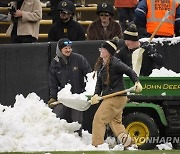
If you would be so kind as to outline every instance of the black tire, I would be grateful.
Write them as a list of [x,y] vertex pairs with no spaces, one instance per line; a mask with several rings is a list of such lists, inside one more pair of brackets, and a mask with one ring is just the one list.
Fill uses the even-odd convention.
[[143,113],[136,112],[126,115],[123,119],[123,123],[126,128],[126,129],[134,139],[134,140],[140,149],[147,150],[153,149],[155,148],[157,143],[151,143],[147,142],[147,136],[148,138],[155,137],[155,138],[159,137],[159,130],[153,118],[148,115]]

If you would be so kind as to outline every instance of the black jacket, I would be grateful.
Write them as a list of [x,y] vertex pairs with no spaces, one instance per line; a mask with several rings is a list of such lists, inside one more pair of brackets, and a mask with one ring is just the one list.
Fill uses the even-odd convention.
[[[143,54],[142,67],[141,65],[140,75],[145,76],[149,76],[152,72],[153,69],[160,67],[163,65],[163,56],[156,50],[152,51],[155,53],[151,53],[151,51],[145,50]],[[116,57],[122,60],[122,62],[123,62],[132,68],[132,54],[135,49],[134,50],[130,50],[126,47],[128,46],[123,46],[125,47],[120,48],[119,52],[115,54]],[[142,41],[141,45],[142,47],[143,43]]]
[[110,70],[109,68],[110,76],[110,84],[108,85],[104,84],[105,80],[106,81],[107,74],[106,67],[103,67],[103,66],[98,70],[97,75],[97,81],[95,89],[95,94],[101,95],[101,92],[103,96],[104,95],[110,94],[119,91],[124,90],[125,88],[123,77],[123,74],[125,74],[130,77],[130,78],[134,83],[139,80],[136,73],[128,66],[125,64],[120,60],[113,56],[110,62]]
[[56,23],[51,26],[48,34],[48,41],[59,41],[59,39],[63,38],[67,38],[72,41],[76,41],[85,40],[85,33],[83,27],[78,22],[73,20],[72,18],[71,20],[66,23],[61,22],[60,20]]
[[67,65],[61,57],[57,57],[57,55],[52,61],[49,70],[49,79],[50,93],[50,97],[56,99],[57,99],[57,95],[58,91],[65,87],[66,83],[70,83],[72,87],[71,90],[72,93],[77,93],[79,94],[85,91],[85,84],[84,79],[86,76],[86,74],[91,72],[91,68],[89,64],[85,58],[81,55],[76,53],[71,53],[70,57],[67,60]]

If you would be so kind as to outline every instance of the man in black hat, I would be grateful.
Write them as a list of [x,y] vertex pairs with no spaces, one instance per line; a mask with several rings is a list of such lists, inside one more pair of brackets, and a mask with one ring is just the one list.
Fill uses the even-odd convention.
[[145,50],[143,54],[142,66],[140,71],[140,75],[145,76],[149,76],[152,72],[153,69],[156,68],[162,67],[163,63],[163,56],[159,53],[155,47],[155,44],[154,44],[147,42],[141,42],[139,41],[139,37],[136,25],[135,26],[134,22],[130,22],[128,25],[127,29],[124,32],[124,36],[125,46],[120,48],[116,53],[115,56],[120,59],[123,62],[129,66],[132,67],[132,55],[135,50],[141,47]]
[[[76,121],[81,124],[82,124],[82,122],[83,112],[72,109],[67,107],[62,104],[55,105],[52,103],[57,101],[57,95],[58,91],[59,91],[65,87],[65,85],[69,83],[72,86],[71,91],[73,94],[75,93],[79,94],[84,92],[85,90],[85,83],[84,79],[86,78],[86,74],[91,72],[91,68],[89,64],[86,59],[82,55],[75,53],[72,52],[72,43],[69,39],[65,38],[58,40],[56,51],[56,57],[53,59],[49,68],[49,79],[50,95],[50,99],[48,102],[49,107],[53,108],[53,111],[56,115],[59,118],[68,120],[68,117],[70,113],[71,120],[75,122]],[[81,128],[78,132],[80,137],[81,135]]]
[[112,4],[106,3],[105,2],[103,3],[98,4],[96,13],[97,13],[98,17],[99,18],[92,22],[87,29],[87,39],[90,40],[110,40],[114,38],[119,39],[123,38],[122,37],[122,32],[120,24],[115,21],[112,17],[114,14],[114,9]]
[[48,35],[48,41],[57,41],[62,38],[67,38],[73,41],[85,40],[85,33],[83,27],[77,21],[73,20],[73,17],[75,13],[75,7],[73,3],[69,0],[64,0],[59,3],[57,8],[59,12],[59,20],[51,26]]
[[[59,12],[57,6],[58,8],[58,3],[59,3],[63,0],[50,0],[50,6],[51,10],[50,14],[52,18],[53,22],[54,23],[58,21],[59,19]],[[74,0],[68,0],[71,1],[74,3]]]

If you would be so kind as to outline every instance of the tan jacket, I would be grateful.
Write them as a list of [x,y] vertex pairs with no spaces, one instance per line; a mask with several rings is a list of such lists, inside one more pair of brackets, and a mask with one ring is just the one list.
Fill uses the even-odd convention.
[[131,8],[136,6],[139,0],[114,0],[114,5],[116,8],[123,7]]
[[[18,18],[17,35],[30,35],[38,39],[40,23],[40,21],[42,18],[42,9],[40,0],[24,0],[23,4],[22,5],[20,10],[22,11],[22,17],[20,18]],[[8,29],[6,33],[6,34],[10,36],[13,28],[13,24],[12,22]],[[15,2],[14,5],[16,5]]]

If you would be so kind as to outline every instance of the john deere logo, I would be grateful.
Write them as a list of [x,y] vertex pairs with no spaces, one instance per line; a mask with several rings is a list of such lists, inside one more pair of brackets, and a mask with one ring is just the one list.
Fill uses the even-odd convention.
[[67,2],[63,2],[62,5],[62,7],[66,7],[67,6]]
[[102,8],[106,8],[107,7],[107,3],[102,3]]

